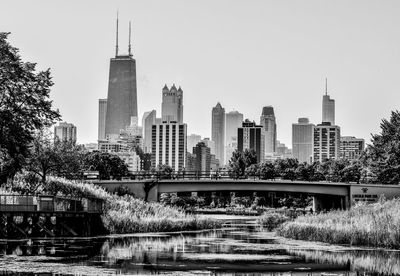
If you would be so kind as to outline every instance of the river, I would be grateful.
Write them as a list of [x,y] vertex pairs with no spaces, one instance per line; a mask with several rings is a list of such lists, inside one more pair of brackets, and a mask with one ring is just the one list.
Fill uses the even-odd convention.
[[320,243],[297,241],[277,237],[274,232],[263,231],[253,217],[236,217],[220,216],[225,222],[224,228],[219,230],[194,232],[121,235],[91,238],[67,238],[14,240],[0,241],[0,275],[111,275],[115,274],[130,275],[155,275],[305,275],[400,275],[400,251],[380,250],[342,246],[336,246]]

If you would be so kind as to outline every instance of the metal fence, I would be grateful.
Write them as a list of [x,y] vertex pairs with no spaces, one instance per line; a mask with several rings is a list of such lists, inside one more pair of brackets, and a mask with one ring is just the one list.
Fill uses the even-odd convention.
[[8,195],[0,194],[0,212],[25,212],[29,211],[32,212],[61,212],[84,213],[82,212],[91,213],[101,213],[103,207],[102,200],[91,198],[73,198],[53,196],[49,196],[41,195],[37,196],[21,195]]

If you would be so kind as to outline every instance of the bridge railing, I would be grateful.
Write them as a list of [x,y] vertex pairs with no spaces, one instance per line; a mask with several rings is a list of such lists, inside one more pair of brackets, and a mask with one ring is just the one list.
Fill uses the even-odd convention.
[[37,211],[42,212],[66,212],[81,213],[85,212],[88,213],[102,213],[103,205],[102,201],[98,199],[90,198],[73,198],[53,196],[41,195],[37,196],[21,195],[8,195],[0,194],[0,212],[24,212],[29,211],[33,212]]

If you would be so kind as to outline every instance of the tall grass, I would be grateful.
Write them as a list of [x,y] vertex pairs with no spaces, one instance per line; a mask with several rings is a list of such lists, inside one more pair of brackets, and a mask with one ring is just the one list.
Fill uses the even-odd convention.
[[344,244],[366,246],[380,247],[400,249],[400,199],[394,199],[392,200],[382,200],[377,203],[367,205],[363,204],[359,204],[347,211],[332,211],[328,213],[313,215],[302,216],[281,226],[277,232],[281,236],[289,238],[313,241],[319,241],[338,244]]
[[188,214],[176,207],[171,207],[158,203],[148,203],[128,195],[124,196],[119,196],[108,192],[103,188],[92,183],[68,180],[63,178],[50,176],[47,179],[46,183],[39,183],[33,188],[32,183],[28,183],[25,175],[21,174],[16,177],[12,186],[7,190],[0,190],[2,193],[17,194],[32,194],[33,189],[35,194],[42,194],[71,197],[88,198],[95,198],[103,200],[103,209],[102,220],[105,227],[109,233],[114,233],[123,234],[127,233],[148,232],[183,231],[217,228],[222,226],[221,222],[213,219],[199,218],[197,216]]
[[264,228],[265,228],[269,231],[273,230],[284,223],[285,222],[289,220],[289,216],[288,218],[285,214],[278,212],[274,210],[269,210],[265,212],[264,212],[261,216],[257,218],[257,222]]

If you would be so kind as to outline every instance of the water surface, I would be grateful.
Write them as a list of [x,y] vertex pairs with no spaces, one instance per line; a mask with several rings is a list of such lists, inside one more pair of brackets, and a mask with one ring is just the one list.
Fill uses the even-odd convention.
[[158,233],[152,234],[116,235],[106,237],[65,239],[37,239],[6,241],[0,241],[0,275],[111,275],[115,274],[132,275],[142,274],[179,275],[358,275],[400,275],[400,255],[398,251],[369,249],[290,240],[278,237],[272,232],[263,231],[256,223],[254,217],[225,217],[218,217],[226,221],[223,229],[208,231],[177,233]]

